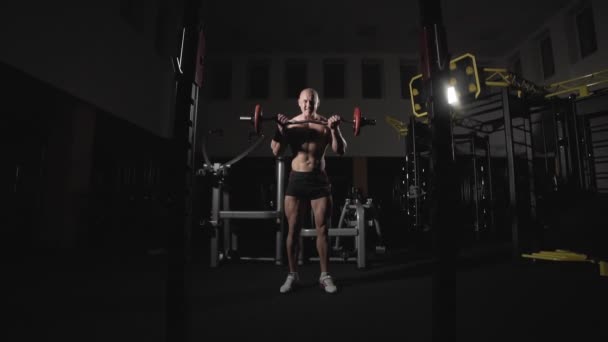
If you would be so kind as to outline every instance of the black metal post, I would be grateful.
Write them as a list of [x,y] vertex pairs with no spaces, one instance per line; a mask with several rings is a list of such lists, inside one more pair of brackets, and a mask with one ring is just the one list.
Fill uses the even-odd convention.
[[558,184],[559,187],[563,184],[568,184],[569,180],[568,178],[571,173],[569,166],[570,165],[569,160],[570,158],[567,147],[569,143],[567,133],[567,122],[565,109],[559,99],[556,99],[557,112],[554,115],[554,125],[556,144],[556,156],[558,163],[557,163],[559,178],[562,184]]
[[170,191],[172,199],[171,213],[173,220],[173,225],[169,227],[168,240],[168,268],[166,292],[166,341],[186,341],[188,335],[187,292],[188,287],[187,256],[192,215],[192,181],[194,173],[192,166],[193,158],[194,140],[191,132],[195,130],[196,114],[196,102],[193,98],[193,89],[198,90],[195,83],[197,67],[197,56],[199,52],[199,8],[201,1],[193,0],[187,0],[184,5],[183,24],[184,31],[179,61],[176,73],[176,80],[173,135],[171,142],[171,154],[167,157],[170,176],[173,181]]
[[485,202],[488,203],[487,208],[489,210],[490,220],[490,229],[493,235],[496,231],[494,216],[494,208],[493,187],[494,185],[492,177],[492,169],[491,158],[490,141],[489,136],[485,136],[486,155],[487,179],[488,197]]
[[481,238],[480,237],[480,217],[479,213],[480,209],[480,195],[478,191],[478,182],[481,182],[479,176],[478,178],[476,147],[477,140],[477,136],[475,132],[472,132],[470,136],[471,149],[470,151],[472,155],[473,186],[473,190],[472,192],[474,200],[474,229],[477,239]]
[[588,116],[581,116],[581,121],[583,137],[582,136],[583,149],[584,149],[582,158],[583,162],[584,178],[585,179],[584,186],[585,191],[596,191],[596,185],[595,168],[593,164],[592,151],[593,153],[592,142],[592,136]]
[[[422,222],[420,206],[421,206],[421,199],[419,195],[419,189],[422,190],[419,173],[420,166],[419,168],[420,157],[418,153],[416,143],[417,139],[416,132],[416,120],[412,116],[410,125],[412,137],[412,161],[414,174],[413,180],[415,188],[414,204],[415,226],[417,229],[423,226],[424,223]],[[409,192],[409,183],[407,191]]]
[[546,116],[544,112],[541,112],[540,118],[541,131],[543,142],[544,163],[545,165],[545,176],[546,178],[549,174],[548,157],[548,152],[546,136],[545,127],[545,116]]
[[570,103],[570,117],[572,121],[570,137],[574,138],[569,140],[574,143],[570,143],[570,147],[571,153],[573,160],[573,178],[576,178],[577,186],[578,184],[577,190],[584,190],[583,169],[583,165],[581,153],[582,150],[581,145],[581,141],[579,127],[580,126],[579,117],[577,112],[576,95],[570,95],[568,99]]
[[457,235],[460,219],[456,217],[458,211],[454,204],[459,202],[453,198],[458,192],[457,185],[454,179],[455,169],[452,153],[450,109],[447,102],[445,84],[447,73],[449,69],[449,61],[445,31],[443,27],[440,0],[419,0],[421,13],[421,65],[425,89],[429,95],[428,112],[431,125],[431,182],[430,186],[431,224],[433,235],[433,256],[434,262],[432,302],[432,318],[433,322],[432,341],[456,341],[456,283]]
[[515,160],[513,140],[513,130],[510,107],[510,101],[508,89],[504,88],[502,91],[503,113],[505,132],[505,146],[508,172],[509,192],[509,197],[508,218],[510,219],[511,227],[512,255],[515,260],[519,257],[520,252],[519,215],[517,207],[517,197],[515,171]]

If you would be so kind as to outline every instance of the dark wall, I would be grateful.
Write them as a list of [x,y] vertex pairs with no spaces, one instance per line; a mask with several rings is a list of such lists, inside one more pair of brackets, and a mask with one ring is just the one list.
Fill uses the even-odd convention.
[[170,136],[172,88],[174,84],[170,55],[176,55],[178,43],[183,1],[88,1],[61,0],[50,2],[3,2],[0,12],[0,61],[25,72],[35,78],[99,108],[159,135]]
[[169,207],[177,200],[172,195],[175,191],[168,170],[167,161],[171,146],[168,140],[155,136],[136,126],[109,115],[99,114],[96,125],[89,197],[90,201],[87,216],[89,228],[87,245],[100,249],[115,248],[123,252],[135,254],[166,247],[166,231],[172,227]]
[[2,222],[5,247],[27,245],[39,232],[34,228],[39,223],[42,213],[46,163],[45,163],[49,127],[51,122],[45,107],[53,103],[53,94],[48,92],[48,88],[36,83],[32,83],[19,72],[0,64],[0,73],[5,85],[11,84],[0,93],[0,110],[2,149],[2,175],[0,179],[2,183],[2,203],[7,203],[6,211],[2,216]]
[[9,205],[3,217],[3,241],[10,250],[115,248],[122,246],[124,250],[153,248],[162,244],[162,231],[167,228],[166,212],[160,204],[167,201],[170,186],[164,171],[169,142],[141,128],[106,113],[95,107],[6,65],[0,65],[0,71],[6,84],[10,84],[1,94],[0,116],[2,131],[2,200]]
[[3,76],[3,82],[11,85],[2,92],[1,111],[3,148],[6,148],[2,170],[4,185],[2,195],[9,200],[3,203],[10,203],[11,209],[7,211],[7,231],[11,238],[6,240],[13,246],[28,247],[38,246],[53,247],[66,247],[76,245],[79,238],[79,210],[85,201],[84,197],[88,190],[92,143],[96,114],[95,108],[5,65],[0,65],[0,71]]

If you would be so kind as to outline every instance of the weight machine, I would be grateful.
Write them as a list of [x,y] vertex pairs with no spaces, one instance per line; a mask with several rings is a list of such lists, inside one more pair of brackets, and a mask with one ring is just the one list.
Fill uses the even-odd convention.
[[[373,199],[369,198],[363,203],[356,195],[351,198],[347,198],[342,208],[337,228],[330,230],[330,237],[335,237],[331,251],[335,255],[329,257],[329,260],[336,261],[357,261],[358,267],[362,268],[366,266],[368,239],[365,230],[373,228],[375,232],[377,240],[375,246],[375,252],[379,254],[385,253],[386,249],[383,239],[379,222],[377,209]],[[342,237],[350,237],[355,237],[352,251],[357,257],[351,257]],[[309,236],[315,229],[309,229],[301,236]],[[300,261],[303,260],[302,248],[300,251]],[[318,258],[309,258],[312,260],[318,260]],[[314,223],[314,217],[311,218]]]
[[[376,242],[375,249],[376,253],[384,253],[386,249],[381,231],[380,223],[378,219],[378,211],[375,203],[372,198],[368,198],[362,206],[369,215],[366,221],[366,228],[373,228],[375,232],[377,240]],[[361,199],[355,198],[351,199],[347,198],[342,208],[338,224],[338,228],[347,228],[356,226],[356,208],[355,204],[359,203]],[[340,236],[337,236],[334,243],[333,250],[342,254],[342,258],[345,259],[346,254],[343,246],[341,243]],[[359,248],[356,244],[355,249]]]
[[[282,234],[284,223],[284,212],[283,207],[285,166],[283,158],[276,158],[276,175],[277,179],[276,210],[268,211],[231,211],[229,194],[225,190],[225,183],[230,167],[257,148],[264,139],[263,134],[242,153],[224,164],[212,163],[209,158],[206,149],[206,142],[203,143],[203,155],[205,162],[202,168],[198,170],[197,175],[212,175],[213,179],[211,209],[210,220],[202,225],[211,226],[212,232],[210,243],[210,267],[217,267],[224,258],[230,259],[238,252],[238,238],[232,231],[230,225],[230,219],[276,219],[277,228],[275,233],[276,251],[274,258],[255,258],[239,257],[244,259],[272,260],[279,266],[282,261]],[[223,229],[223,249],[219,247],[220,229]]]
[[[356,261],[358,269],[367,267],[367,237],[366,228],[368,222],[366,218],[366,209],[370,207],[367,203],[363,204],[359,201],[351,201],[347,198],[341,216],[342,223],[342,215],[346,216],[347,212],[350,219],[344,227],[340,222],[338,228],[328,228],[328,237],[335,237],[337,242],[342,237],[354,237],[356,257],[352,258],[345,254],[341,257],[334,257],[328,256],[329,260],[334,261]],[[316,228],[302,228],[300,235],[300,243],[299,264],[303,264],[305,258],[303,251],[303,238],[308,237],[316,237],[317,233]],[[318,257],[311,257],[310,260],[319,260]],[[314,226],[314,218],[311,214],[311,221]],[[331,226],[331,221],[330,219],[327,226]],[[332,246],[329,240],[327,246]],[[339,250],[339,241],[336,244]]]

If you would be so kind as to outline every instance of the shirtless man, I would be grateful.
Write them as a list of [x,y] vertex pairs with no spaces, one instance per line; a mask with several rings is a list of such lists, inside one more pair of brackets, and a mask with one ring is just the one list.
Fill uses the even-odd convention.
[[[277,131],[271,142],[271,149],[275,156],[281,155],[289,144],[294,156],[291,165],[292,170],[290,174],[285,196],[284,206],[289,228],[286,244],[289,268],[289,273],[285,282],[280,288],[281,293],[288,293],[298,284],[297,262],[299,250],[299,239],[302,220],[307,215],[306,210],[309,201],[313,211],[316,228],[316,246],[320,261],[321,274],[319,280],[321,286],[327,293],[335,293],[337,288],[328,272],[328,242],[327,221],[330,216],[332,207],[331,186],[325,170],[325,152],[328,145],[337,155],[343,155],[346,148],[346,142],[341,133],[339,126],[341,119],[337,114],[327,119],[318,114],[319,98],[318,93],[313,89],[309,88],[301,91],[298,101],[302,113],[290,120],[280,113],[277,117]],[[323,124],[309,123],[287,125],[287,121],[302,121],[311,120],[327,121]]]

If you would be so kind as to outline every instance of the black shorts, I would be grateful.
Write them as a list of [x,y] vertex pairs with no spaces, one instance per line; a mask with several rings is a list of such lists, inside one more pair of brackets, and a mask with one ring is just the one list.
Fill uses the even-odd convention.
[[317,171],[305,172],[291,171],[285,193],[285,195],[295,197],[299,199],[312,200],[324,197],[329,197],[331,194],[331,185],[328,177],[324,171]]

